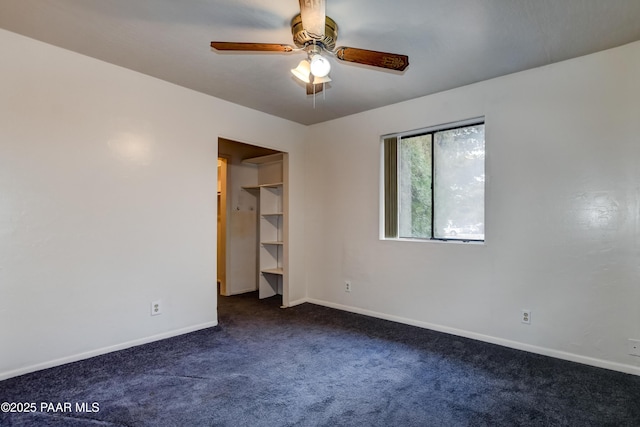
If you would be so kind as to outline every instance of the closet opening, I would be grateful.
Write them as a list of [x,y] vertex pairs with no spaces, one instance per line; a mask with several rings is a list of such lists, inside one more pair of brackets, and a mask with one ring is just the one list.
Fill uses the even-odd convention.
[[218,218],[217,265],[219,298],[254,292],[259,299],[281,297],[281,305],[286,306],[288,302],[288,276],[287,262],[288,258],[287,217],[288,210],[287,153],[223,138],[218,139]]

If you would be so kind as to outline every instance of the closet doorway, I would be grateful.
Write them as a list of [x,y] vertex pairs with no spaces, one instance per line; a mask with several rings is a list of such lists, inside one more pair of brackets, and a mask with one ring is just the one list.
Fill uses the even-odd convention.
[[[251,159],[274,155],[287,156],[284,152],[222,138],[218,138],[218,228],[217,251],[217,277],[220,297],[228,296],[258,291],[261,271],[260,260],[260,249],[265,246],[260,244],[259,233],[261,217],[264,222],[267,215],[260,215],[260,206],[257,188],[265,172],[265,168],[252,163]],[[268,216],[268,220],[274,221],[274,216]],[[282,284],[279,289],[285,289]]]

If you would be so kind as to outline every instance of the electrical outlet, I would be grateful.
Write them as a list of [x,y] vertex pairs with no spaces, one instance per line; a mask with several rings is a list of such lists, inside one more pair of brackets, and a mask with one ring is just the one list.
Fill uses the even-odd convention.
[[635,356],[640,356],[640,340],[630,339],[628,339],[628,354]]
[[157,300],[152,302],[151,303],[151,316],[159,315],[162,314],[162,304],[161,300]]
[[346,282],[345,280],[345,292],[351,292],[351,281],[347,280]]
[[531,322],[531,310],[527,309],[523,309],[521,312],[521,322],[525,324],[530,324]]

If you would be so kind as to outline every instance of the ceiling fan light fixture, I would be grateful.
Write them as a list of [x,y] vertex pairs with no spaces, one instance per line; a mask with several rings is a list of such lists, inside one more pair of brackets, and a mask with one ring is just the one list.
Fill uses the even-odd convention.
[[311,74],[310,63],[308,59],[304,59],[299,63],[297,67],[291,70],[292,74],[301,81],[305,83],[311,83]]
[[330,62],[324,57],[318,54],[314,54],[311,58],[310,63],[310,70],[314,77],[318,77],[320,78],[328,76],[331,68]]
[[332,81],[330,77],[329,76],[319,77],[315,77],[314,75],[313,80],[313,84],[321,84],[328,83]]
[[329,77],[331,66],[328,55],[339,61],[355,63],[402,72],[409,66],[409,56],[392,53],[343,46],[335,47],[338,35],[338,26],[336,22],[326,15],[326,0],[299,0],[300,12],[291,21],[291,29],[295,46],[283,44],[265,43],[212,41],[210,46],[218,51],[271,52],[305,52],[307,57],[298,64],[291,72],[297,79],[306,84],[307,95],[313,94],[315,107],[315,94],[325,90],[325,83],[332,81]]

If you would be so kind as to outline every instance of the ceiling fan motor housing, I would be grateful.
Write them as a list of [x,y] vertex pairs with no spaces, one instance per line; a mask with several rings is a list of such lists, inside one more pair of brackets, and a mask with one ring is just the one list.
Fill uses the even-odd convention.
[[327,16],[325,19],[325,34],[320,37],[314,37],[303,28],[301,15],[299,14],[293,18],[291,25],[294,43],[298,48],[304,48],[310,45],[317,44],[322,45],[323,48],[329,51],[334,51],[338,34],[338,27],[335,21]]

